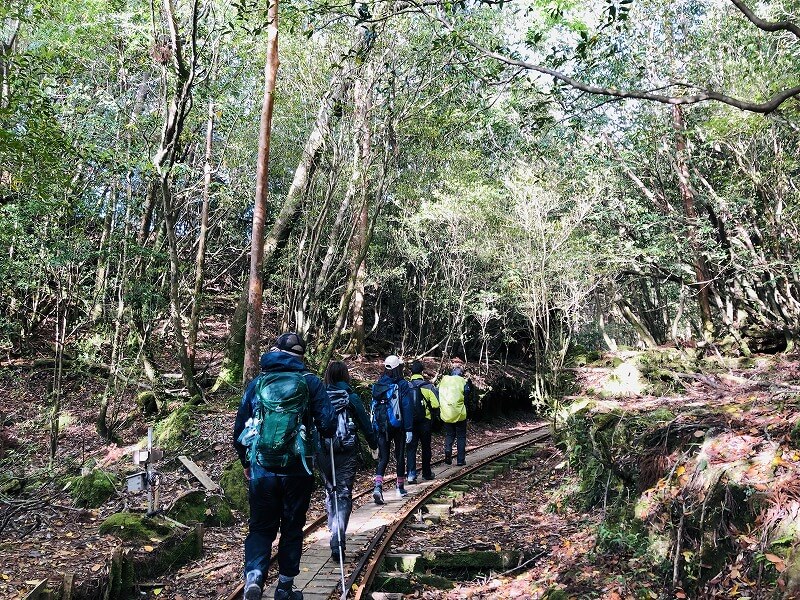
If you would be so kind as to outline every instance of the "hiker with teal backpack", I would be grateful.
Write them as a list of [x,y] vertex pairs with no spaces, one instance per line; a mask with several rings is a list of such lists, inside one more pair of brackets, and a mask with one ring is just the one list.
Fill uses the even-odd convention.
[[375,450],[378,446],[370,420],[360,397],[351,389],[349,372],[344,362],[334,361],[329,364],[325,374],[325,385],[337,418],[336,434],[328,438],[321,437],[321,446],[317,454],[317,462],[326,490],[325,504],[328,516],[328,526],[331,532],[330,545],[332,557],[337,560],[344,559],[346,532],[352,508],[352,491],[358,465],[359,443],[356,431],[361,431],[371,449]]
[[280,530],[278,553],[279,578],[274,600],[302,600],[303,592],[293,589],[294,578],[300,571],[304,526],[313,488],[311,430],[315,424],[320,435],[329,437],[335,433],[336,417],[321,379],[307,370],[303,362],[306,344],[298,334],[291,332],[280,335],[269,352],[262,355],[260,362],[261,372],[246,388],[237,414],[233,437],[235,447],[249,484],[248,494],[250,510],[249,532],[245,541],[245,600],[260,600],[265,576],[269,565],[272,544]]
[[412,484],[417,482],[416,455],[417,446],[420,445],[422,479],[431,480],[435,477],[431,469],[432,452],[431,447],[431,435],[433,421],[439,419],[439,410],[438,389],[423,377],[423,365],[421,361],[415,359],[410,366],[412,375],[409,381],[415,393],[414,406],[414,420],[412,440],[407,445],[406,461],[407,471],[407,483]]
[[384,504],[383,489],[383,480],[389,460],[390,446],[394,443],[394,456],[397,468],[396,492],[398,497],[403,497],[408,494],[404,487],[406,474],[405,459],[405,444],[411,441],[413,434],[413,402],[415,392],[403,377],[403,363],[397,355],[391,355],[385,358],[383,375],[372,387],[372,424],[377,438],[378,452],[373,499],[376,504]]

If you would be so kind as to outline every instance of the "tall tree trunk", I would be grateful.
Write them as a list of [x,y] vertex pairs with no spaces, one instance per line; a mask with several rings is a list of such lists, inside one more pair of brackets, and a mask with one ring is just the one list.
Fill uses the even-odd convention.
[[117,372],[119,367],[125,306],[124,293],[124,283],[128,277],[127,259],[128,249],[128,242],[130,231],[130,216],[133,195],[129,177],[128,176],[127,201],[124,232],[122,238],[122,246],[115,277],[115,284],[113,288],[117,293],[117,301],[114,324],[114,331],[112,336],[109,375],[100,403],[96,424],[97,433],[104,439],[111,440],[114,435],[113,427],[108,426],[108,412],[111,399],[116,392],[117,384]]
[[108,271],[110,262],[110,253],[108,253],[108,246],[110,242],[113,221],[113,217],[116,212],[117,192],[115,181],[110,187],[108,199],[105,209],[103,228],[100,239],[94,288],[93,293],[94,303],[91,311],[90,318],[93,323],[97,321],[102,315],[105,302],[105,297],[107,286]]
[[170,320],[174,332],[176,351],[178,356],[183,382],[193,403],[198,403],[202,401],[203,397],[202,391],[197,384],[187,350],[186,340],[183,331],[182,313],[180,303],[180,270],[181,266],[176,235],[170,184],[164,175],[161,184],[164,214],[170,263],[169,284],[170,312]]
[[259,144],[255,199],[253,215],[247,321],[245,337],[244,381],[248,382],[259,373],[260,340],[262,325],[263,284],[264,234],[266,207],[268,199],[268,171],[271,134],[271,124],[274,102],[274,94],[279,63],[278,50],[278,0],[271,0],[268,13],[268,42],[266,62],[264,71],[265,77],[264,91],[259,134]]
[[702,334],[705,340],[710,342],[713,337],[714,329],[711,311],[710,294],[710,287],[712,283],[709,277],[705,258],[702,253],[702,249],[697,238],[697,216],[694,192],[690,184],[688,162],[688,150],[685,135],[685,124],[681,105],[673,105],[672,113],[676,150],[675,156],[681,197],[687,222],[687,234],[692,252],[692,265],[694,269],[701,321]]
[[356,134],[355,145],[356,149],[353,178],[361,197],[361,209],[357,216],[356,231],[353,247],[353,269],[355,273],[355,284],[351,321],[353,326],[352,349],[356,354],[362,355],[365,351],[364,317],[363,312],[366,272],[367,268],[365,246],[367,242],[369,224],[368,179],[367,174],[370,164],[371,133],[370,122],[371,100],[371,69],[367,66],[363,77],[357,78],[354,91]]
[[365,241],[360,254],[356,258],[356,270],[352,272],[348,280],[346,288],[341,298],[337,315],[337,320],[331,333],[327,346],[323,352],[319,366],[320,370],[324,371],[332,359],[348,314],[348,309],[354,293],[359,269],[366,256],[374,230],[374,226],[378,216],[376,209],[376,214],[371,221],[366,234]]
[[15,19],[11,25],[10,30],[10,34],[8,40],[0,40],[0,108],[7,107],[10,100],[10,86],[9,82],[11,78],[9,68],[10,57],[14,50],[21,23],[20,19]]
[[205,148],[204,174],[199,238],[195,263],[195,277],[192,309],[189,326],[187,347],[187,351],[190,364],[194,367],[195,361],[196,346],[202,301],[205,259],[208,233],[208,223],[210,188],[212,176],[212,167],[211,163],[212,157],[214,121],[214,103],[212,99],[209,105],[206,133]]
[[[196,37],[198,29],[198,8],[196,2],[192,8],[190,28],[188,35],[189,49],[184,46],[184,38],[179,29],[172,0],[163,0],[163,7],[170,36],[175,74],[174,90],[168,100],[165,95],[166,110],[160,146],[155,155],[153,161],[158,176],[158,188],[161,195],[167,247],[170,261],[169,285],[170,315],[183,381],[193,403],[202,401],[203,395],[195,380],[193,370],[188,356],[183,326],[180,297],[180,261],[175,224],[171,175],[172,169],[181,153],[181,134],[192,105],[192,97],[197,61]],[[165,92],[168,88],[167,70],[165,65],[162,71]]]

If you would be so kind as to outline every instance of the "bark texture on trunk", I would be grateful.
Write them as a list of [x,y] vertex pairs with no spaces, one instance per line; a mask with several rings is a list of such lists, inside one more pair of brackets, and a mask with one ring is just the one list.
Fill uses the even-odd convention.
[[278,0],[271,0],[268,15],[269,20],[267,57],[264,71],[265,75],[264,93],[259,133],[259,144],[255,200],[253,216],[247,319],[245,338],[244,370],[243,377],[246,384],[259,373],[260,340],[262,327],[263,295],[264,230],[268,193],[268,172],[271,125],[274,102],[274,94],[279,63],[278,52]]
[[687,234],[692,254],[691,260],[695,275],[695,286],[697,290],[702,333],[706,341],[711,341],[714,333],[714,328],[711,311],[710,290],[712,283],[709,277],[707,266],[697,234],[697,212],[695,206],[695,195],[690,183],[688,161],[688,148],[685,135],[685,125],[682,108],[678,105],[673,105],[672,110],[673,125],[675,132],[675,143],[676,151],[675,156],[680,192],[685,215],[687,220]]

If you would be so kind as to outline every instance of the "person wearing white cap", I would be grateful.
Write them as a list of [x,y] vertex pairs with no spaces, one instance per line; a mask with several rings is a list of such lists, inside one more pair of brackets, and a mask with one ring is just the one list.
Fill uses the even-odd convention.
[[402,497],[408,494],[404,487],[406,474],[405,453],[405,444],[411,440],[413,428],[413,404],[415,392],[408,382],[403,377],[403,362],[397,355],[389,355],[384,362],[384,372],[378,381],[372,386],[372,421],[378,443],[378,452],[373,497],[375,504],[384,504],[383,491],[383,480],[389,460],[390,445],[394,441],[394,453],[397,469],[397,496]]

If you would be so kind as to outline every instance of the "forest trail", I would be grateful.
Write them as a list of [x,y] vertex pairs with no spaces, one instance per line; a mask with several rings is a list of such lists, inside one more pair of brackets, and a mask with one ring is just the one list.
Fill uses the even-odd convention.
[[[797,442],[800,359],[789,356],[764,356],[745,361],[729,361],[721,368],[684,373],[665,363],[641,369],[640,353],[607,354],[594,364],[572,367],[577,391],[564,405],[565,415],[560,446],[543,450],[526,475],[498,481],[489,494],[485,489],[465,501],[470,507],[444,530],[436,544],[492,543],[475,524],[507,522],[502,534],[522,546],[541,546],[545,553],[531,568],[508,577],[462,583],[458,594],[425,590],[426,597],[458,597],[462,594],[501,598],[511,589],[527,588],[533,599],[552,589],[580,589],[596,598],[635,597],[636,590],[646,589],[661,597],[671,587],[671,574],[655,574],[641,551],[638,535],[603,523],[618,501],[611,476],[585,472],[592,454],[574,420],[597,425],[592,443],[620,473],[637,465],[635,488],[642,491],[637,510],[644,521],[671,528],[663,509],[679,497],[690,512],[699,493],[710,493],[721,478],[762,498],[762,511],[755,511],[746,530],[724,519],[717,523],[741,550],[696,597],[710,598],[734,585],[743,592],[765,582],[771,568],[776,576],[788,568],[788,556],[763,550],[769,546],[768,530],[782,524],[797,502],[800,461]],[[31,582],[50,575],[55,581],[65,572],[75,573],[78,579],[98,577],[108,568],[106,560],[118,542],[113,536],[99,534],[97,528],[105,517],[126,507],[142,509],[144,497],[120,492],[99,509],[75,509],[67,489],[44,489],[3,497],[4,530],[1,545],[6,562],[0,574],[1,597],[18,598]],[[144,596],[184,600],[196,597],[218,598],[231,590],[241,578],[242,544],[247,529],[243,514],[238,513],[232,526],[206,528],[203,557],[150,581]],[[233,459],[230,441],[234,413],[229,404],[213,402],[198,414],[198,430],[204,432],[179,452],[188,455],[216,482]],[[66,429],[60,449],[64,457],[93,456],[106,468],[130,472],[129,448],[110,445],[87,446],[88,426],[73,405],[73,420]],[[201,484],[172,455],[159,467],[164,473],[162,500],[166,503]],[[499,419],[489,423],[469,423],[468,445],[481,443],[514,426],[514,421]],[[688,569],[696,540],[686,533],[682,543]],[[367,468],[358,477],[356,488],[369,487],[372,475]],[[309,518],[323,510],[320,490],[316,491]],[[514,527],[523,514],[529,515],[531,527]],[[0,409],[20,418],[19,409],[5,403]],[[36,413],[35,399],[30,395],[24,409]],[[18,439],[26,433],[15,427],[4,430]],[[149,543],[134,547],[136,553],[147,554]],[[753,564],[763,572],[761,581],[752,575]],[[535,517],[520,505],[540,507]],[[579,451],[585,453],[582,461],[569,465]],[[599,431],[613,432],[607,445]],[[604,573],[603,586],[597,584],[597,572]],[[441,445],[441,436],[435,436],[434,449]],[[36,373],[30,373],[30,385],[36,384]],[[713,471],[715,482],[706,481]]]

